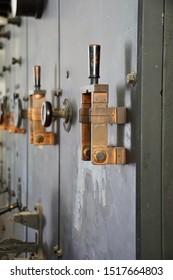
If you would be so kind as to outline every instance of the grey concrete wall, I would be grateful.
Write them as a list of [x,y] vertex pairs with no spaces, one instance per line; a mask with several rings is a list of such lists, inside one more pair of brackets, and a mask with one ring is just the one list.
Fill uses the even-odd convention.
[[[126,76],[128,72],[136,71],[137,57],[137,16],[138,0],[127,1],[113,0],[89,0],[85,1],[75,0],[51,0],[47,2],[42,19],[24,18],[21,28],[13,27],[12,32],[13,37],[0,55],[9,61],[12,55],[22,56],[23,62],[21,67],[16,67],[6,80],[10,85],[10,94],[11,98],[16,84],[20,84],[19,92],[21,96],[28,94],[29,90],[33,90],[32,66],[39,64],[42,68],[42,88],[47,90],[46,99],[52,101],[51,91],[56,88],[60,88],[64,91],[60,101],[61,107],[65,97],[71,97],[74,113],[72,128],[68,134],[63,128],[63,123],[61,119],[59,125],[55,124],[57,131],[57,144],[53,146],[37,147],[29,144],[29,122],[23,124],[27,127],[27,133],[23,135],[10,135],[5,132],[0,132],[3,145],[1,149],[1,157],[4,163],[4,177],[7,177],[7,168],[11,167],[13,182],[15,187],[19,176],[22,181],[23,204],[28,204],[28,208],[32,210],[36,202],[41,202],[45,216],[44,239],[45,252],[48,259],[57,258],[53,251],[53,246],[59,244],[62,249],[64,259],[135,259],[135,187],[136,174],[135,153],[135,89],[126,87]],[[128,122],[123,128],[111,127],[109,136],[110,144],[126,146],[127,150],[128,165],[122,166],[113,165],[103,166],[94,166],[89,162],[81,161],[81,127],[78,114],[81,103],[80,87],[89,84],[87,69],[87,51],[88,45],[94,43],[101,44],[101,60],[100,83],[109,84],[109,106],[126,106],[128,110]],[[29,240],[34,235],[30,230],[28,234]],[[65,74],[69,71],[69,77]]]

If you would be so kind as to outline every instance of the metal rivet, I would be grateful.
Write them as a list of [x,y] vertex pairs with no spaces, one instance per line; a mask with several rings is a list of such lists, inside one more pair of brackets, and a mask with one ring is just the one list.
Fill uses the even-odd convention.
[[90,148],[85,148],[83,152],[83,155],[86,160],[90,160],[91,155],[91,151]]
[[127,74],[126,81],[128,85],[132,86],[132,87],[136,85],[137,79],[136,73],[134,72],[130,72],[132,73]]
[[38,136],[36,140],[38,144],[39,143],[43,143],[44,139],[44,137],[42,136]]

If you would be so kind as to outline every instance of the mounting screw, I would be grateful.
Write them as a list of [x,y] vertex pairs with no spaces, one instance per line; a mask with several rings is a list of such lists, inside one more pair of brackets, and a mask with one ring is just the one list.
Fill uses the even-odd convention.
[[23,99],[24,102],[26,102],[30,99],[29,98],[28,96],[24,96]]
[[22,58],[21,57],[17,59],[18,58],[12,57],[12,62],[13,66],[14,64],[18,64],[21,65],[22,63]]
[[2,71],[4,72],[9,71],[7,72],[11,72],[11,67],[9,66],[3,66]]
[[11,36],[11,35],[10,31],[4,31],[0,32],[0,37],[5,38],[9,40]]
[[44,137],[40,135],[39,135],[36,140],[38,144],[39,143],[43,143],[44,139]]
[[68,79],[70,74],[68,69],[66,72],[66,79]]
[[83,155],[86,160],[90,160],[91,156],[91,152],[90,147],[89,149],[88,147],[84,149],[83,154]]
[[53,247],[53,250],[56,255],[57,253],[58,258],[62,258],[62,249],[59,249],[58,245],[57,245]]
[[12,18],[8,18],[8,23],[10,24],[17,25],[19,28],[21,25],[21,17],[14,17]]
[[107,156],[105,151],[96,151],[94,154],[94,158],[96,162],[101,163],[102,163],[106,160]]
[[134,87],[137,81],[137,76],[135,72],[130,72],[132,73],[127,74],[126,80],[127,84],[133,87],[133,85]]

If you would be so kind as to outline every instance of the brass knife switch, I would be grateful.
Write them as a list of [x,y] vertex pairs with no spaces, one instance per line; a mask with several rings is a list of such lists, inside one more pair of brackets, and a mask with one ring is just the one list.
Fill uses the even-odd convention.
[[82,107],[79,113],[80,117],[80,121],[82,124],[82,160],[91,160],[92,163],[96,165],[115,164],[126,164],[126,151],[124,147],[116,147],[108,145],[108,124],[126,124],[126,108],[122,107],[116,107],[108,108],[108,100],[109,96],[108,89],[108,85],[98,84],[94,84],[82,88]]
[[45,101],[45,97],[46,91],[40,89],[40,80],[41,70],[40,66],[35,66],[34,69],[35,91],[30,96],[30,100],[29,98],[30,103],[30,107],[28,110],[28,118],[30,122],[30,143],[36,145],[50,145],[54,144],[55,140],[54,137],[54,133],[50,132],[46,132],[46,129],[42,126],[41,119],[41,111],[42,105]]

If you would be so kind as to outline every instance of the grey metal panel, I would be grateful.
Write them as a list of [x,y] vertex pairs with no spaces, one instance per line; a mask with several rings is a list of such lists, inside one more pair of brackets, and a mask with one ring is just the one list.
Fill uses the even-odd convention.
[[[50,259],[56,258],[52,248],[58,243],[58,204],[59,160],[59,145],[40,147],[29,144],[28,149],[28,203],[29,209],[33,209],[36,202],[42,202],[43,210],[45,217],[44,240],[46,257]],[[47,3],[46,9],[40,21],[33,18],[28,18],[28,91],[34,89],[33,78],[33,65],[42,65],[41,74],[42,78],[41,83],[42,89],[47,89],[46,99],[50,101],[52,100],[52,96],[51,91],[56,88],[58,88],[58,68],[59,70],[58,61],[58,36],[57,32],[58,28],[58,0],[52,0]],[[31,238],[34,236],[33,231],[29,231],[28,237]],[[28,132],[28,138],[29,136],[29,130]]]
[[[32,210],[36,202],[42,202],[45,218],[44,239],[44,246],[47,258],[52,259],[56,257],[53,252],[53,246],[60,242],[59,230],[61,233],[61,245],[64,259],[135,259],[135,201],[136,173],[135,154],[136,98],[136,88],[130,89],[125,85],[127,72],[136,71],[137,41],[137,10],[138,4],[137,0],[126,1],[112,0],[105,1],[101,0],[88,1],[72,0],[52,0],[47,2],[46,9],[41,20],[37,20],[33,18],[26,19],[26,39],[23,28],[20,34],[13,32],[16,47],[10,52],[19,55],[18,48],[22,48],[26,61],[21,69],[16,69],[13,82],[13,86],[20,81],[21,95],[27,85],[27,94],[33,87],[32,67],[39,63],[42,67],[42,88],[47,89],[47,99],[51,101],[51,90],[60,86],[64,92],[60,102],[62,107],[62,102],[65,97],[71,97],[74,108],[74,119],[70,133],[65,133],[61,119],[58,129],[60,136],[58,145],[43,147],[32,146],[27,142],[29,138],[29,129],[26,136],[19,136],[7,139],[13,139],[13,161],[11,161],[11,152],[7,153],[8,161],[15,164],[14,181],[21,175],[29,209]],[[126,106],[128,110],[128,123],[122,128],[115,128],[110,131],[110,140],[113,144],[124,145],[128,151],[128,164],[124,166],[95,166],[81,160],[81,152],[80,125],[78,119],[78,112],[81,100],[80,87],[89,83],[87,69],[87,46],[92,43],[98,43],[102,45],[101,56],[101,83],[108,83],[110,87],[109,106]],[[33,231],[28,231],[28,241],[34,237]],[[25,38],[28,44],[25,49]],[[25,81],[25,73],[27,73],[27,81]],[[60,189],[60,205],[59,202],[59,187]],[[65,75],[69,71],[69,78]],[[27,151],[24,149],[28,144]]]
[[173,82],[172,78],[173,62],[173,51],[172,53],[173,45],[173,40],[172,36],[173,28],[173,24],[172,20],[173,16],[173,2],[170,0],[166,0],[165,3],[164,29],[164,46],[163,81],[163,136],[162,159],[162,189],[163,197],[162,201],[163,209],[163,259],[173,259],[173,223],[172,219],[173,207],[173,150],[172,148],[173,138],[172,130],[173,118],[172,110],[173,106]]
[[[13,112],[13,93],[15,92],[19,93],[21,98],[22,98],[25,92],[26,95],[26,87],[27,83],[26,76],[26,61],[27,57],[26,38],[26,22],[23,18],[21,28],[14,26],[9,25],[5,28],[11,31],[11,39],[4,42],[5,46],[3,53],[3,62],[1,61],[2,65],[11,65],[11,73],[5,73],[4,78],[5,84],[5,88],[2,95],[8,95],[8,99],[10,106],[10,111]],[[22,202],[24,206],[26,205],[27,181],[27,157],[26,153],[27,149],[27,135],[20,135],[10,134],[6,132],[1,131],[2,136],[3,148],[3,176],[7,183],[8,180],[8,168],[12,169],[11,170],[11,187],[15,192],[17,197],[18,178],[21,177],[22,193]],[[12,236],[25,241],[25,228],[17,225],[17,226],[8,221],[8,217],[15,211],[12,211],[11,213],[3,215],[2,219],[4,223],[6,230],[2,232],[2,237],[0,234],[0,239],[4,236]],[[17,66],[12,66],[12,57],[17,57],[20,56],[25,58],[21,67]],[[5,205],[7,205],[7,200],[5,197]],[[19,86],[16,92],[16,85]],[[5,92],[8,87],[9,91]],[[13,201],[14,203],[16,198],[14,198]]]
[[[135,179],[136,173],[135,171],[136,165],[131,163],[132,157],[134,161],[134,139],[130,131],[134,131],[135,123],[131,121],[134,117],[134,114],[130,114],[131,110],[135,110],[135,90],[130,91],[126,87],[125,83],[127,71],[136,70],[137,24],[137,1],[126,2],[122,1],[74,1],[64,1],[60,1],[61,9],[61,28],[60,32],[61,52],[61,86],[63,90],[63,96],[71,97],[77,115],[69,135],[63,131],[62,124],[60,129],[61,137],[60,155],[61,173],[60,181],[61,183],[61,236],[63,255],[64,258],[76,259],[135,259]],[[130,121],[125,127],[118,138],[116,132],[111,138],[120,145],[124,145],[128,150],[129,160],[129,164],[125,166],[94,166],[90,163],[81,161],[81,150],[80,125],[78,122],[78,110],[81,104],[80,88],[89,83],[87,69],[87,48],[90,43],[96,43],[101,45],[101,74],[100,83],[108,83],[110,87],[110,106],[123,105],[128,107]],[[66,78],[67,69],[69,72],[69,79]]]
[[137,172],[137,254],[137,258],[142,259],[161,259],[162,246],[162,234],[161,236],[162,222],[161,195],[161,111],[162,99],[161,95],[162,89],[162,66],[163,32],[162,17],[164,1],[162,0],[153,0],[151,1],[139,1],[139,21],[138,25],[139,29],[138,56],[138,114],[139,118],[138,123],[137,155],[138,153]]

